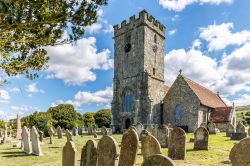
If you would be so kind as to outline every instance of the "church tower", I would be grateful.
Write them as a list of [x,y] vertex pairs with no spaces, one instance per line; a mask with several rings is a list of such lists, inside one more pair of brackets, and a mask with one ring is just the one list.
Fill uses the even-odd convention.
[[139,17],[134,16],[130,17],[129,23],[125,20],[119,25],[114,25],[114,69],[113,90],[112,113],[112,126],[114,131],[121,131],[127,128],[131,125],[139,123],[143,124],[145,126],[160,123],[161,106],[161,102],[163,98],[164,80],[164,57],[165,35],[165,27],[160,22],[143,10],[139,13]]

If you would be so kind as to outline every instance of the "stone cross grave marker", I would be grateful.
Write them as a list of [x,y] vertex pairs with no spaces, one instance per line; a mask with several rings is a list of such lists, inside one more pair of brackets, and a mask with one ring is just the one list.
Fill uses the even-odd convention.
[[86,144],[82,149],[81,160],[80,166],[96,166],[97,164],[97,144],[95,140],[88,140]]

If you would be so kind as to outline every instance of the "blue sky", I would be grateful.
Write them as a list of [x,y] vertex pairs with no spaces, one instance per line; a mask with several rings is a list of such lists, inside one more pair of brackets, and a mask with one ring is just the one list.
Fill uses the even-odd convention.
[[250,23],[249,19],[250,15],[250,1],[234,0],[192,0],[188,1],[182,0],[109,0],[109,4],[99,10],[99,21],[95,24],[86,28],[86,33],[76,46],[68,45],[46,48],[51,59],[48,71],[39,72],[40,78],[32,81],[26,79],[22,76],[11,78],[9,83],[0,88],[0,118],[5,119],[14,118],[18,112],[22,117],[29,114],[36,110],[41,111],[46,111],[50,106],[62,103],[72,103],[78,111],[82,113],[90,111],[96,111],[102,108],[109,108],[112,98],[113,60],[113,32],[112,25],[118,24],[133,15],[138,15],[139,11],[145,9],[167,27],[166,34],[165,57],[165,80],[167,85],[171,85],[178,73],[179,69],[182,69],[184,75],[205,86],[215,92],[219,91],[224,100],[231,104],[233,102],[237,105],[245,105],[250,103]]

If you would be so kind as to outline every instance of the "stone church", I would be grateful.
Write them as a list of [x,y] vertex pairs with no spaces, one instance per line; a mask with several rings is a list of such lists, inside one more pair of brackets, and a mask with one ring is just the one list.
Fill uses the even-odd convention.
[[[174,127],[181,127],[187,131],[193,131],[203,122],[207,122],[212,121],[216,123],[222,123],[225,125],[231,122],[234,117],[233,108],[226,105],[219,95],[214,93],[180,74],[171,87],[166,86],[164,79],[164,58],[165,36],[165,26],[144,10],[139,13],[139,17],[131,16],[128,23],[125,19],[120,25],[114,25],[114,70],[113,87],[112,116],[112,127],[114,132],[120,132],[124,129],[126,129],[131,125],[139,123],[143,124],[145,128],[150,125],[159,124],[169,124]],[[215,120],[211,119],[214,110],[219,111],[214,118]]]

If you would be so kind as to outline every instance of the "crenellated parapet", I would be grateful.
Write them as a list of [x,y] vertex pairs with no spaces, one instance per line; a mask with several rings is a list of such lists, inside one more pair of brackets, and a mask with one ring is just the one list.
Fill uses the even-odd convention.
[[122,21],[122,23],[113,26],[114,30],[115,37],[132,30],[136,27],[143,25],[147,25],[148,27],[152,29],[157,33],[164,38],[165,36],[165,31],[166,27],[157,20],[151,15],[150,16],[146,10],[144,10],[139,13],[139,17],[137,17],[134,15],[130,17],[129,22],[126,20]]

